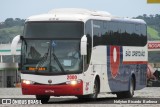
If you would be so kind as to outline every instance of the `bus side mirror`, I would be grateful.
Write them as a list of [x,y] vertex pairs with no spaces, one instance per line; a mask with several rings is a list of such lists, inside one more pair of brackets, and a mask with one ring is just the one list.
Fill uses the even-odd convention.
[[87,55],[87,38],[85,34],[81,39],[81,55]]
[[11,53],[12,55],[16,55],[16,51],[18,43],[21,38],[21,37],[22,36],[18,35],[14,37],[11,44]]

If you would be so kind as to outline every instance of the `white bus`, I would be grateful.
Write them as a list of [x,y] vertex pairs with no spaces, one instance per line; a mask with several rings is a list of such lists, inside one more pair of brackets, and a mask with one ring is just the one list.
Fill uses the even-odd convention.
[[93,11],[82,9],[64,8],[66,9],[55,9],[46,14],[32,16],[27,19],[25,23],[24,29],[23,36],[17,36],[13,39],[12,44],[12,52],[14,55],[16,45],[19,40],[22,39],[21,58],[21,65],[22,93],[25,95],[35,95],[37,99],[41,100],[43,102],[48,102],[51,96],[76,96],[81,99],[82,98],[87,98],[96,99],[99,93],[109,93],[116,94],[117,97],[124,98],[132,97],[134,94],[134,90],[138,90],[144,88],[146,85],[146,78],[148,54],[147,49],[147,41],[146,24],[143,20],[137,19],[121,18],[112,16],[112,15],[106,12],[100,11]]

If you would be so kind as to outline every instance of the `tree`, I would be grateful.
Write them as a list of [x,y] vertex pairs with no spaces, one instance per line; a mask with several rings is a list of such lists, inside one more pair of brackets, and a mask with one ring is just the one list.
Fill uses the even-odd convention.
[[6,26],[6,27],[10,27],[14,26],[14,19],[12,18],[7,18],[4,23]]

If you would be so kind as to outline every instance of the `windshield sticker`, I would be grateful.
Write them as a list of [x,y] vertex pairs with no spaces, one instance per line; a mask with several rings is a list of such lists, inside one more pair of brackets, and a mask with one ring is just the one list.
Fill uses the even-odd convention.
[[71,60],[64,60],[63,65],[66,66],[71,66]]

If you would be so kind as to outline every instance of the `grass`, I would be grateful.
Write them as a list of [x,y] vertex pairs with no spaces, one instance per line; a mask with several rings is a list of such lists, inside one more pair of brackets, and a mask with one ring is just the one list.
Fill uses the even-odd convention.
[[158,35],[158,31],[157,31],[149,26],[147,28],[147,32],[151,39],[154,40],[158,40],[156,39],[160,40],[160,35]]

